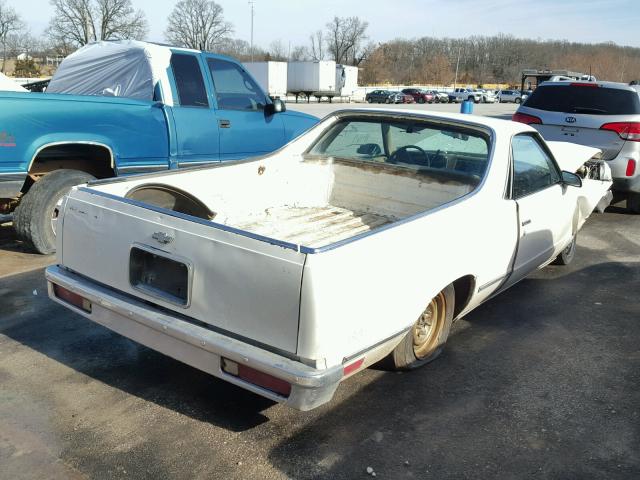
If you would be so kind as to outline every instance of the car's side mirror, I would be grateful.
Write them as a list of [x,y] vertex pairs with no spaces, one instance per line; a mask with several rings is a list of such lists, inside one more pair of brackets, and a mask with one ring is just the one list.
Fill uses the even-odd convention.
[[582,181],[581,177],[580,177],[574,173],[573,173],[566,171],[562,171],[562,183],[565,185],[577,187],[582,187]]
[[277,98],[272,100],[272,103],[268,104],[267,107],[267,112],[268,114],[272,114],[284,112],[286,111],[286,104],[281,99]]

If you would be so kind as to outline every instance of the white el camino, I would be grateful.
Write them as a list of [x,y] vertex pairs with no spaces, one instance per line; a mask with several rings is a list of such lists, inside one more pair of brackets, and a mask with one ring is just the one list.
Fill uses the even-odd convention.
[[610,171],[595,149],[566,143],[545,142],[535,130],[523,124],[475,116],[388,110],[335,111],[309,131],[269,156],[213,166],[95,182],[73,188],[62,204],[57,241],[58,264],[46,269],[50,297],[78,314],[149,347],[248,390],[305,411],[330,401],[341,380],[382,359],[394,369],[412,369],[433,360],[444,346],[453,322],[535,270],[553,262],[566,265],[574,257],[577,233],[595,207],[603,208],[609,201]]

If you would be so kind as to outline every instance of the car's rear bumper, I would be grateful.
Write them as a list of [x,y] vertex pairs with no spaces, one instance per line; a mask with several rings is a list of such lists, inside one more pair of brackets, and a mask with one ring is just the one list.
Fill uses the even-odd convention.
[[636,175],[635,177],[625,178],[614,178],[613,183],[612,190],[617,192],[636,193],[640,193],[640,175]]
[[[294,360],[192,323],[73,273],[58,266],[51,266],[46,269],[49,296],[55,301],[95,322],[139,343],[201,370],[260,395],[300,410],[309,410],[330,401],[343,375],[343,369],[341,365],[327,369],[319,370]],[[286,397],[225,372],[221,367],[222,357],[285,381],[291,385],[291,393]],[[53,288],[54,283],[82,297],[91,303],[91,313],[86,312],[57,297]]]

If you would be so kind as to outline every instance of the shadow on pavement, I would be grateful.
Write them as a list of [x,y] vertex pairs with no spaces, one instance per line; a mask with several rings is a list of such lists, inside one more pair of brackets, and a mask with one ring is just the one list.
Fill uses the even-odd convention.
[[[459,322],[441,358],[416,372],[384,374],[358,390],[355,394],[278,445],[270,452],[270,461],[289,477],[298,479],[317,478],[346,479],[366,477],[366,468],[371,466],[379,478],[637,478],[640,473],[639,371],[640,306],[628,298],[628,292],[640,292],[640,264],[603,263],[579,269],[548,267],[483,305]],[[582,263],[589,258],[589,251],[581,248]]]
[[42,270],[0,279],[0,294],[4,308],[0,314],[0,333],[81,373],[115,388],[201,421],[210,423],[232,431],[241,431],[252,428],[268,420],[261,412],[274,403],[133,342],[54,303],[46,295],[46,284]]

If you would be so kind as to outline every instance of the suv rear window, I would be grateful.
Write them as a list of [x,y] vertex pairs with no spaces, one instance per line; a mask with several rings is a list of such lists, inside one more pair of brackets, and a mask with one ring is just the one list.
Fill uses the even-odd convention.
[[632,91],[614,88],[555,85],[546,86],[542,85],[535,90],[525,103],[524,106],[541,110],[568,113],[596,115],[621,115],[640,114],[640,98],[638,94]]

